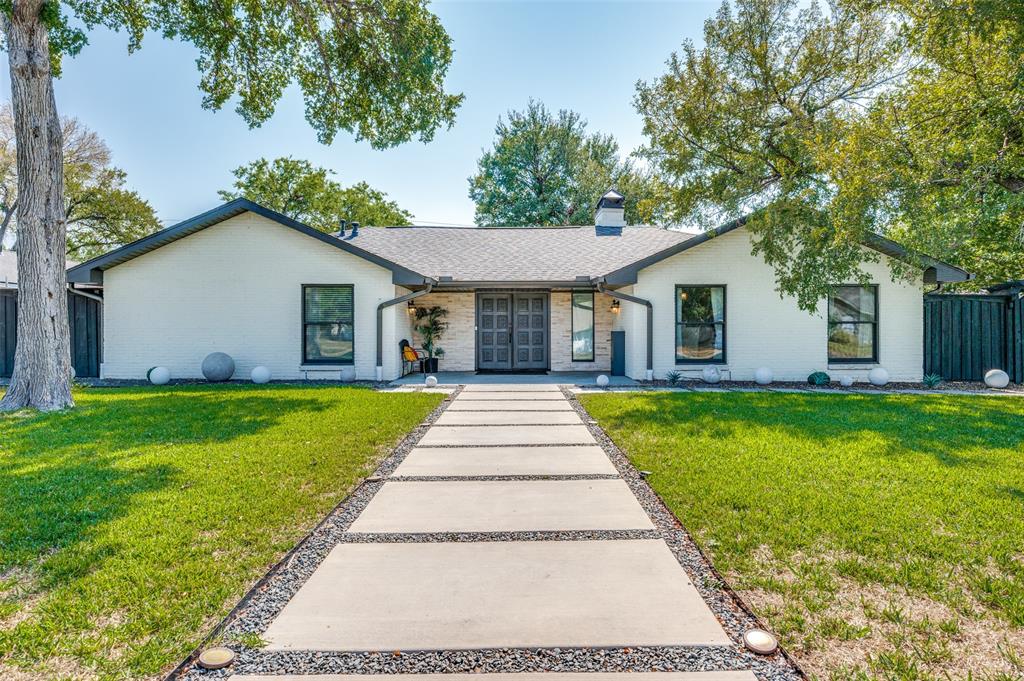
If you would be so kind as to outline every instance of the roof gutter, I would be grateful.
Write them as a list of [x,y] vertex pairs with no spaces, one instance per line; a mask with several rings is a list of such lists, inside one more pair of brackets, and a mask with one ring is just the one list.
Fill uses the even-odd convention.
[[432,291],[436,281],[429,279],[425,280],[426,286],[424,289],[381,302],[377,307],[376,314],[376,379],[378,382],[383,381],[383,312],[385,308],[406,302],[428,294]]
[[67,290],[71,293],[77,295],[103,303],[104,299],[100,296],[93,294],[85,292],[79,289],[75,289],[71,284],[67,285]]
[[636,304],[645,306],[646,310],[646,324],[647,328],[646,339],[646,380],[653,380],[653,304],[648,300],[637,297],[605,288],[605,279],[600,279],[595,282],[597,291],[618,300],[622,300]]

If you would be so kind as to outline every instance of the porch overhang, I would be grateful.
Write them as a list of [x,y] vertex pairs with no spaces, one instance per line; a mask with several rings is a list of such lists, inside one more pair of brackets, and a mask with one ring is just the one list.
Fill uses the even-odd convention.
[[569,290],[578,289],[597,290],[590,276],[581,276],[571,280],[548,280],[544,279],[530,280],[495,280],[463,281],[441,276],[434,286],[433,291],[465,291],[488,290]]

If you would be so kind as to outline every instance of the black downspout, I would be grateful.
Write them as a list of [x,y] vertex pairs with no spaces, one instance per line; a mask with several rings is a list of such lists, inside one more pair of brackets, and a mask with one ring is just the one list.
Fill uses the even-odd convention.
[[596,281],[597,291],[616,299],[642,305],[646,307],[647,336],[646,341],[646,376],[647,380],[653,380],[653,304],[648,300],[618,292],[606,289],[603,281]]
[[433,280],[427,280],[425,289],[407,294],[388,300],[382,302],[377,306],[376,317],[376,381],[383,381],[383,310],[388,307],[403,303],[428,294],[432,291],[434,284]]

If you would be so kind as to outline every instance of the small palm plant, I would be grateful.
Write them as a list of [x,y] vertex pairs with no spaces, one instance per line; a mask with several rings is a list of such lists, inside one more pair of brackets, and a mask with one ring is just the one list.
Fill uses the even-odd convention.
[[922,382],[924,386],[930,389],[937,388],[943,382],[943,378],[941,375],[934,373],[923,376]]
[[682,374],[678,371],[673,370],[666,373],[666,379],[667,383],[671,386],[677,386],[681,382],[682,378]]
[[427,308],[417,308],[415,315],[416,320],[415,331],[421,336],[423,348],[427,353],[430,365],[429,372],[436,372],[437,363],[436,358],[444,356],[444,350],[436,344],[448,328],[448,323],[445,319],[448,313],[446,309],[439,306],[435,306]]

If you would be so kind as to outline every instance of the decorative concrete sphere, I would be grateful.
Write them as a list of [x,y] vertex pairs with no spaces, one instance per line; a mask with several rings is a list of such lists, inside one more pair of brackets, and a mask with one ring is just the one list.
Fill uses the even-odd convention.
[[234,361],[228,354],[221,352],[215,352],[206,356],[202,363],[201,368],[202,373],[207,380],[211,382],[221,382],[229,380],[235,372],[235,365]]
[[70,375],[71,379],[75,379],[77,375],[77,373],[73,365],[70,368]]
[[854,379],[852,375],[842,375],[839,379],[840,385],[844,387],[852,387],[854,383]]
[[721,380],[721,372],[716,366],[707,366],[702,371],[702,378],[704,382],[711,384],[718,384]]
[[597,377],[596,382],[597,386],[603,388],[608,386],[610,381],[607,375],[602,374]]
[[271,372],[266,366],[260,365],[253,368],[250,375],[253,383],[258,384],[263,384],[268,383],[271,377]]
[[147,379],[154,385],[166,385],[170,379],[170,371],[165,367],[157,366],[151,368],[147,373]]
[[767,385],[773,383],[773,373],[771,369],[767,367],[761,367],[756,370],[754,376],[756,383],[760,385]]
[[342,382],[349,383],[356,381],[356,371],[354,366],[346,366],[341,369],[340,376]]
[[1005,371],[998,369],[992,369],[985,373],[984,380],[986,385],[991,388],[1006,388],[1009,383],[1009,376]]
[[884,386],[889,382],[890,378],[888,371],[881,367],[875,367],[869,372],[868,377],[870,383],[876,386]]
[[426,377],[425,382],[425,386],[432,388],[438,386],[438,381],[436,376],[431,375]]

